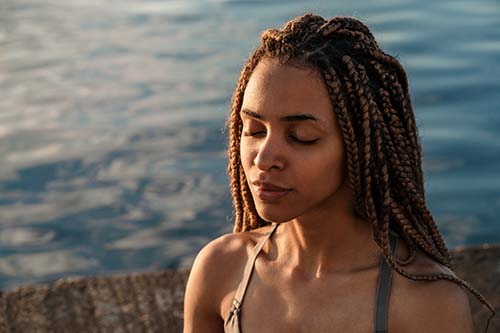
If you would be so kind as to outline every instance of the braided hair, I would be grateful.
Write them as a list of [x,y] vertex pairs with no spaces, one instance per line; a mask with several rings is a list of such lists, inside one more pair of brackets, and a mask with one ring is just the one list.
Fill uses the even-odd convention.
[[[245,90],[251,74],[259,62],[266,57],[276,60],[281,64],[307,67],[319,72],[324,82],[341,130],[347,154],[347,170],[350,188],[353,194],[355,213],[370,223],[374,240],[381,249],[386,260],[395,271],[412,280],[421,281],[450,280],[466,288],[491,310],[492,314],[487,323],[487,329],[495,311],[485,298],[468,283],[454,275],[452,259],[435,222],[427,207],[424,192],[422,164],[422,152],[410,98],[406,72],[397,60],[380,49],[368,27],[357,19],[346,17],[334,17],[327,20],[310,12],[289,21],[280,29],[268,29],[262,33],[260,44],[252,53],[243,67],[232,100],[230,115],[226,125],[229,129],[228,158],[228,172],[234,208],[234,233],[241,232],[258,228],[270,224],[258,215],[240,160],[240,140],[242,133],[242,122],[239,115]],[[401,268],[415,261],[417,247],[450,270],[450,274],[415,275]],[[389,243],[389,229],[396,231],[403,239],[409,250],[409,257],[403,260],[392,255]]]

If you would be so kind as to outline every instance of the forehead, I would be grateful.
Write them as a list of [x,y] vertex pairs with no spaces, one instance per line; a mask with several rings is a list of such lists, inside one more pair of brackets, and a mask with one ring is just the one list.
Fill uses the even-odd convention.
[[323,122],[329,124],[333,122],[333,111],[330,99],[326,88],[319,72],[311,69],[297,67],[289,65],[284,65],[272,60],[264,59],[255,68],[246,87],[243,100],[242,109],[248,109],[257,112],[265,118],[279,118],[284,116],[305,113],[311,114]]

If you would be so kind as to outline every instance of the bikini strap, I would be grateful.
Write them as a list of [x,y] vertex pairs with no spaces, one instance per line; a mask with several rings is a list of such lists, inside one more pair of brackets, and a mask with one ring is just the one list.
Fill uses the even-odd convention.
[[260,239],[254,247],[250,256],[247,262],[244,270],[243,277],[239,284],[231,307],[229,311],[228,315],[225,320],[224,327],[224,333],[237,333],[241,332],[239,313],[240,315],[240,307],[242,303],[253,269],[255,261],[258,255],[266,241],[270,238],[276,229],[279,223],[273,223],[272,230],[268,232],[265,236]]
[[266,241],[270,238],[276,229],[279,224],[274,222],[272,229],[263,237],[262,237],[254,247],[252,253],[247,262],[244,271],[243,277],[239,285],[234,298],[233,304],[238,310],[243,300],[249,281],[253,271],[255,261],[258,255]]
[[[388,327],[388,309],[392,275],[392,271],[384,256],[382,256],[380,266],[376,295],[375,315],[374,332],[377,333],[387,333]],[[389,232],[391,248],[391,251],[393,255],[395,254],[398,235],[395,231],[391,230]]]

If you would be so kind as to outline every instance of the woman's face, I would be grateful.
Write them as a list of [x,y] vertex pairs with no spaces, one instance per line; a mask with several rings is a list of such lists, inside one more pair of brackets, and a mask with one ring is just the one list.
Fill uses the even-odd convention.
[[[240,115],[243,123],[243,132],[240,143],[241,161],[259,216],[269,222],[285,222],[308,213],[321,211],[326,208],[325,213],[336,199],[335,194],[345,181],[344,144],[326,88],[318,72],[280,64],[268,59],[262,59],[252,74],[245,91]],[[273,185],[283,189],[277,190]]]

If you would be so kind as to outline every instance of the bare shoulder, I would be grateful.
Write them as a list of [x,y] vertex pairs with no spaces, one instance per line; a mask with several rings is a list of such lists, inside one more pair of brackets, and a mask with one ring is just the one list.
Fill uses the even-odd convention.
[[211,241],[202,248],[197,255],[192,266],[186,287],[184,302],[184,332],[221,332],[223,325],[223,320],[220,314],[220,305],[224,297],[229,291],[236,289],[247,259],[252,247],[265,233],[269,227],[264,227],[251,231],[233,234],[231,233],[225,234]]
[[[417,281],[410,279],[395,272],[393,290],[395,297],[391,297],[391,307],[394,331],[401,332],[449,332],[468,333],[473,332],[473,324],[467,289],[456,282],[444,279],[432,281]],[[457,276],[450,269],[429,257],[423,251],[418,251],[415,262],[406,267],[402,268],[414,275],[432,275],[442,273]]]
[[195,259],[192,268],[192,272],[196,272],[202,270],[206,278],[216,278],[211,281],[217,281],[220,286],[221,280],[216,279],[223,276],[225,281],[235,273],[239,273],[239,268],[246,263],[249,254],[251,250],[261,237],[263,237],[270,227],[268,226],[245,232],[235,233],[229,233],[222,235],[206,244],[200,251]]

